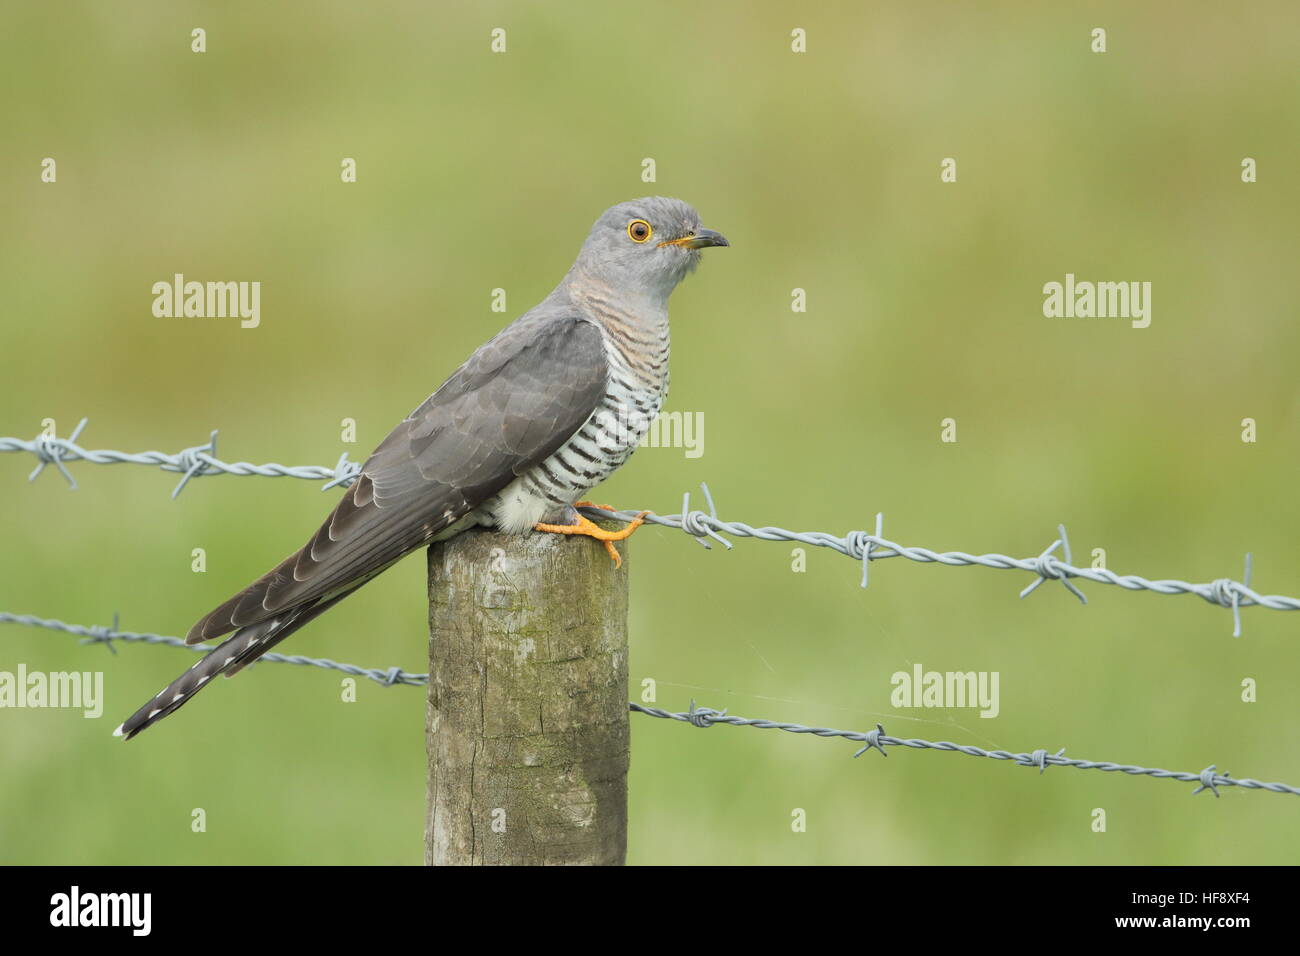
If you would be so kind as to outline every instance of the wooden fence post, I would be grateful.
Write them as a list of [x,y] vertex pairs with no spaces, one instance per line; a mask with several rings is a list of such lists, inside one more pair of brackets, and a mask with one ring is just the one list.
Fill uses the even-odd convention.
[[627,608],[628,604],[628,541],[618,542],[624,565],[617,571],[602,545],[589,539],[542,533],[507,535],[479,529],[429,547],[429,680],[427,725],[428,799],[426,818],[426,864],[621,864],[625,861],[627,826],[627,774],[629,765]]

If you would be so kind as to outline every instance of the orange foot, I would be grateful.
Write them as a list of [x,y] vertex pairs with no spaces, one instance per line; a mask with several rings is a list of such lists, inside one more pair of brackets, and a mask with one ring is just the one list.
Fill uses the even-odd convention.
[[[603,529],[581,514],[576,514],[576,523],[572,525],[560,525],[539,523],[534,526],[534,530],[551,533],[588,536],[602,542],[614,562],[616,568],[621,568],[622,558],[612,542],[627,539],[643,522],[649,511],[643,511],[622,530],[614,532]],[[594,507],[609,511],[617,510],[608,505],[599,505],[586,501],[576,503],[575,507]]]

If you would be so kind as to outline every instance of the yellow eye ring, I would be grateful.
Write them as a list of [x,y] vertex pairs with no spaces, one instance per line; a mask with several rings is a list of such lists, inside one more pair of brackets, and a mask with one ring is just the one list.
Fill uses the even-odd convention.
[[653,234],[653,230],[649,223],[642,219],[638,219],[630,222],[627,228],[628,235],[631,240],[638,243],[643,243],[649,240]]

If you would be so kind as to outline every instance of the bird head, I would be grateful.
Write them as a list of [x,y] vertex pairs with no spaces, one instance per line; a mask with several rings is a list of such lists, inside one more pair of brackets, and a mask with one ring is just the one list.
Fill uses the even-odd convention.
[[730,244],[720,233],[703,227],[698,213],[688,204],[678,199],[662,197],[648,197],[620,203],[606,210],[593,225],[574,265],[574,273],[596,279],[618,290],[664,301],[676,286],[698,264],[702,249]]

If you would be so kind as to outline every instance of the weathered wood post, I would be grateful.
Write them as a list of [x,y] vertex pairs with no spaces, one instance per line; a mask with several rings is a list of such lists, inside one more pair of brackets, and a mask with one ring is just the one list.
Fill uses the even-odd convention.
[[627,780],[630,749],[627,703],[628,541],[618,543],[624,566],[616,570],[604,548],[591,539],[540,533],[512,536],[476,529],[429,548],[430,633],[427,738],[428,798],[426,821],[426,864],[621,864],[626,860]]

